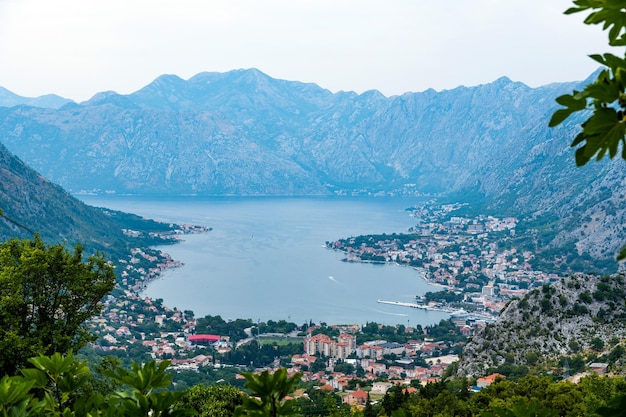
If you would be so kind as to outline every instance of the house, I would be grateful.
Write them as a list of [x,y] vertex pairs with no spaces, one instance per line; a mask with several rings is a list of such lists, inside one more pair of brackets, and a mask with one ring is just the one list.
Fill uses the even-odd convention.
[[590,371],[593,372],[597,373],[598,375],[602,375],[606,373],[608,368],[608,364],[606,363],[592,363],[590,364],[589,365]]
[[319,387],[320,390],[328,392],[334,392],[335,389],[331,385],[327,383]]
[[344,397],[344,402],[351,406],[357,405],[358,406],[363,406],[366,404],[368,397],[368,393],[361,389],[348,393],[348,395]]
[[410,386],[406,388],[403,388],[402,391],[403,394],[407,393],[410,394],[414,394],[418,392],[417,388],[413,387],[414,386]]
[[421,380],[420,381],[420,382],[422,386],[426,386],[428,384],[434,384],[439,382],[439,379],[437,378],[425,378]]
[[393,385],[392,383],[388,382],[374,382],[372,386],[371,393],[374,394],[386,394],[388,389]]
[[493,374],[480,378],[477,379],[477,387],[482,388],[486,387],[490,385],[498,379],[503,379],[507,378],[503,375],[498,373],[493,373]]
[[461,334],[467,337],[473,336],[472,335],[472,329],[470,326],[466,325],[465,325],[460,328],[460,330]]
[[400,366],[389,366],[387,370],[388,373],[390,377],[396,378],[400,378],[403,372],[404,372],[404,368]]

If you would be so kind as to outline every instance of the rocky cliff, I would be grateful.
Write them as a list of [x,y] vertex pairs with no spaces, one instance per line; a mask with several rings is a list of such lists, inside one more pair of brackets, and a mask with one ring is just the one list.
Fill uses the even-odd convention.
[[603,276],[576,274],[563,279],[552,285],[545,285],[540,289],[535,289],[519,300],[511,301],[501,313],[496,322],[488,325],[471,338],[463,350],[458,369],[458,375],[479,376],[484,375],[486,370],[505,364],[524,365],[553,362],[562,355],[571,355],[590,349],[590,343],[596,337],[606,344],[613,337],[626,338],[626,309],[624,303],[626,296],[626,279],[625,275]]

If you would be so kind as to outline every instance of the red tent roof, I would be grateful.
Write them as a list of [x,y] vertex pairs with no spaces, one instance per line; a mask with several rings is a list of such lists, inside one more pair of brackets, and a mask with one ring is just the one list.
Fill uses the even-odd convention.
[[188,338],[189,341],[193,343],[212,343],[216,342],[220,340],[220,336],[218,335],[202,334],[197,334],[195,335],[190,335]]

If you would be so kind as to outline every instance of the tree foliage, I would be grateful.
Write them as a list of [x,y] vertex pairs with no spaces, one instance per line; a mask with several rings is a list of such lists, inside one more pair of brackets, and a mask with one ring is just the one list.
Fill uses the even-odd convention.
[[297,373],[289,377],[286,369],[280,368],[272,374],[268,371],[264,371],[258,375],[253,373],[243,373],[242,375],[246,378],[246,382],[245,386],[251,391],[252,396],[244,399],[243,405],[237,407],[235,415],[241,416],[271,417],[297,415],[298,411],[295,400],[285,398],[294,390],[295,384],[301,379],[302,373]]
[[[592,112],[587,120],[581,124],[582,131],[576,136],[571,145],[576,148],[576,163],[580,166],[585,165],[591,158],[602,159],[607,153],[611,159],[617,155],[620,142],[622,146],[621,156],[626,160],[626,53],[623,58],[610,53],[590,55],[592,59],[605,67],[598,75],[595,81],[585,86],[583,90],[560,96],[556,99],[557,103],[565,107],[555,111],[550,121],[550,126],[557,126],[573,114],[579,112]],[[564,13],[569,14],[591,11],[584,22],[588,24],[601,24],[604,30],[608,30],[609,46],[626,46],[626,22],[623,1],[609,0],[574,0],[575,7],[569,9]]]
[[182,397],[179,402],[182,408],[191,409],[197,412],[199,417],[229,417],[233,415],[237,406],[243,404],[244,395],[240,390],[234,387],[226,385],[214,385],[210,386],[202,385],[195,385],[186,392]]
[[[585,86],[582,91],[574,90],[572,94],[566,94],[555,99],[562,107],[554,113],[549,123],[551,127],[557,126],[575,113],[582,112],[590,116],[581,124],[582,130],[572,141],[571,146],[576,148],[575,158],[577,166],[583,166],[593,158],[599,161],[608,153],[611,159],[617,155],[621,144],[621,157],[626,160],[626,51],[622,57],[609,53],[589,55],[591,59],[605,67],[599,73],[595,81]],[[573,0],[575,6],[566,10],[564,14],[573,14],[583,12],[590,12],[583,22],[589,25],[601,25],[603,29],[608,31],[608,44],[613,47],[626,47],[626,4],[620,0]],[[620,250],[617,256],[618,261],[626,259],[626,244]]]
[[112,266],[106,262],[102,255],[91,255],[86,262],[83,258],[83,246],[77,245],[71,253],[61,244],[47,246],[36,234],[33,240],[13,239],[0,244],[0,374],[15,374],[19,368],[26,364],[28,358],[41,354],[50,355],[56,352],[63,353],[78,349],[94,338],[85,325],[86,320],[101,311],[100,300],[115,286],[115,277]]
[[66,417],[85,416],[95,416],[180,417],[193,414],[192,410],[182,408],[178,401],[183,394],[165,390],[170,386],[171,376],[165,372],[170,362],[150,362],[142,366],[135,365],[130,371],[115,366],[107,375],[120,387],[119,391],[108,393],[94,393],[88,396],[76,397],[76,393],[84,390],[85,386],[90,384],[92,376],[86,363],[75,359],[72,354],[64,355],[56,353],[50,356],[40,355],[30,360],[32,367],[21,369],[22,376],[4,376],[0,381],[0,417],[17,416],[62,416]]

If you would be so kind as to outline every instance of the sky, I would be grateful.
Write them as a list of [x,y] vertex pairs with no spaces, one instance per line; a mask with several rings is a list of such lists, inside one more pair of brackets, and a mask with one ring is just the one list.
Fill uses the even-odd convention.
[[81,102],[99,92],[112,90],[126,95],[138,90],[163,74],[174,74],[187,79],[200,72],[223,72],[244,68],[256,68],[273,78],[314,83],[333,92],[378,90],[387,96],[430,89],[440,90],[490,83],[503,75],[533,87],[555,82],[583,80],[599,66],[586,55],[609,52],[605,34],[600,27],[583,25],[584,14],[564,15],[563,11],[573,4],[568,0],[200,0],[0,0],[0,86],[22,96],[31,97],[52,93]]

